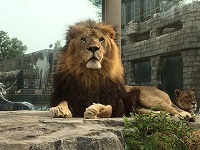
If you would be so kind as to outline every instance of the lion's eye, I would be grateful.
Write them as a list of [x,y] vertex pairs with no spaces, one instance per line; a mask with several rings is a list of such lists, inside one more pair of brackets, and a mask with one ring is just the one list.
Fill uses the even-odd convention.
[[99,37],[99,42],[101,42],[105,41],[105,40],[102,36],[100,39]]
[[184,98],[187,102],[189,99],[188,97],[184,97]]
[[81,38],[81,41],[86,42],[86,38],[82,37],[84,38]]

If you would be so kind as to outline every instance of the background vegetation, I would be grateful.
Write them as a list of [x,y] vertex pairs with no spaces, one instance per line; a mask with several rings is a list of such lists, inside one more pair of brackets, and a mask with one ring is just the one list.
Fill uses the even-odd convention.
[[7,32],[3,31],[0,31],[0,61],[4,60],[5,59],[15,58],[24,54],[27,49],[27,46],[22,43],[22,41],[21,41],[16,38],[11,38],[9,37]]
[[200,135],[200,131],[199,130],[195,130],[189,127],[188,128],[188,123],[186,120],[182,119],[173,119],[169,117],[169,115],[163,112],[164,113],[157,114],[153,114],[131,115],[131,118],[124,117],[124,127],[125,125],[124,136],[126,144],[125,150],[130,150],[199,150],[200,148],[200,138],[199,140]]

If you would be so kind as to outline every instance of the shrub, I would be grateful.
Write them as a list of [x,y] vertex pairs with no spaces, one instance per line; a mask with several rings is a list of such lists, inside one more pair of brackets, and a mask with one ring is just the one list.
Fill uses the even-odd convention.
[[200,138],[199,137],[190,133],[194,133],[194,129],[188,127],[188,122],[184,119],[172,119],[167,113],[163,112],[157,114],[154,113],[137,115],[131,114],[131,118],[124,117],[124,126],[125,128],[123,133],[126,144],[125,149],[128,150],[192,150],[194,146],[196,150],[197,150],[198,145],[196,140]]

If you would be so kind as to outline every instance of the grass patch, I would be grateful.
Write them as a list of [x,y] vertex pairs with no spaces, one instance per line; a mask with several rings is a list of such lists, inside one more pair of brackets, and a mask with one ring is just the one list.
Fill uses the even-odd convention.
[[198,135],[194,134],[196,131],[188,126],[188,122],[184,119],[171,119],[167,113],[163,112],[159,113],[161,114],[151,114],[133,115],[132,113],[130,118],[124,117],[124,126],[125,128],[123,133],[126,144],[125,149],[128,150],[191,150],[195,149],[196,150],[200,149],[200,147],[198,143],[199,139],[199,132],[198,131]]

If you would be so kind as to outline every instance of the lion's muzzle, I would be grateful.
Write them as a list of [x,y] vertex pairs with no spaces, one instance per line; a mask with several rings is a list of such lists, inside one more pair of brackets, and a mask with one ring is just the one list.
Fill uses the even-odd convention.
[[99,60],[99,55],[98,54],[100,49],[99,46],[95,45],[92,45],[88,47],[87,50],[90,51],[91,55],[90,59],[87,61],[86,67],[90,69],[100,69],[101,67],[100,58]]
[[87,68],[92,69],[100,69],[101,67],[101,63],[97,60],[99,59],[91,59],[87,62],[86,66]]
[[196,102],[192,102],[192,108],[190,108],[190,112],[191,111],[193,112],[197,110],[197,103]]

